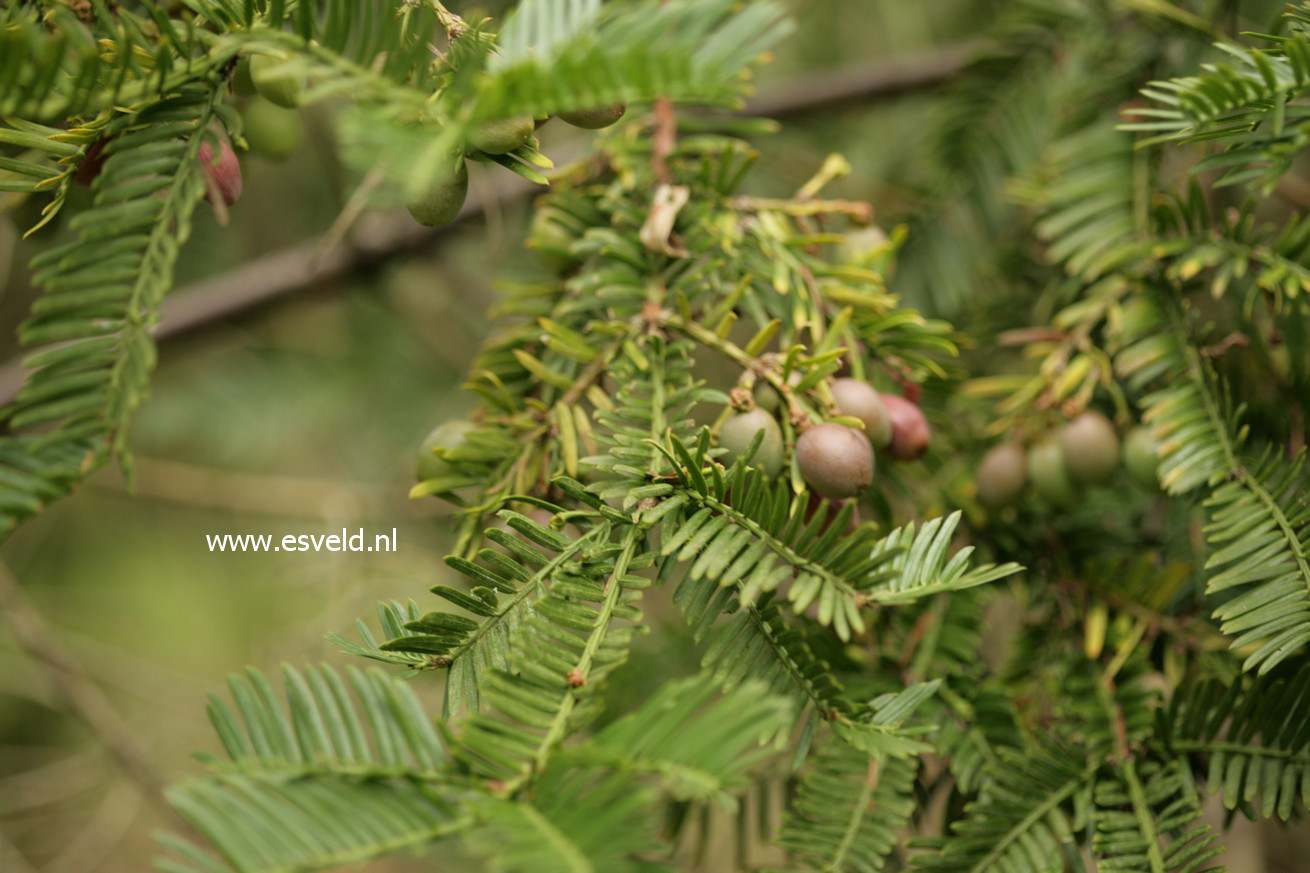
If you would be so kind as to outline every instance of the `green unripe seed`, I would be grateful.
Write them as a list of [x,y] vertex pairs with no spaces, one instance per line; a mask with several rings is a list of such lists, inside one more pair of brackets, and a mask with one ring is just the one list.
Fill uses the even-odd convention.
[[1100,484],[1111,478],[1119,466],[1120,452],[1118,435],[1110,421],[1099,412],[1087,411],[1078,416],[1060,431],[1060,440],[1069,472],[1076,482],[1087,484]]
[[891,420],[886,406],[879,393],[868,383],[852,378],[837,378],[832,384],[831,388],[838,410],[841,414],[856,418],[864,422],[864,433],[875,449],[885,448],[891,443],[893,434]]
[[468,187],[468,173],[464,162],[461,158],[453,175],[442,179],[433,185],[425,192],[408,202],[407,207],[412,217],[421,224],[431,227],[441,226],[450,222],[458,215],[467,195]]
[[1130,478],[1147,490],[1155,490],[1159,488],[1158,470],[1159,462],[1156,443],[1146,427],[1138,426],[1131,429],[1125,436],[1123,450],[1124,464]]
[[535,127],[533,117],[524,115],[519,117],[486,122],[477,126],[469,135],[469,144],[474,148],[487,154],[499,155],[513,151],[527,142],[533,134]]
[[466,420],[454,420],[443,423],[430,432],[421,444],[417,454],[416,465],[416,477],[420,482],[451,474],[453,470],[448,461],[434,455],[434,449],[451,449],[460,445],[468,433],[476,428],[473,422]]
[[719,445],[728,450],[722,460],[725,465],[730,465],[745,454],[758,433],[764,432],[759,446],[749,463],[753,466],[762,470],[769,476],[776,476],[783,469],[784,453],[782,433],[777,421],[768,412],[758,409],[732,415],[723,424],[719,432]]
[[286,71],[287,54],[278,54],[255,54],[251,56],[249,65],[250,77],[259,94],[276,105],[286,108],[294,108],[298,105],[305,83],[302,75]]
[[569,112],[557,113],[557,117],[575,127],[592,130],[608,127],[618,121],[626,113],[626,103],[616,103],[610,105]]
[[874,455],[871,443],[861,431],[831,421],[812,427],[803,433],[796,443],[796,458],[801,475],[817,494],[833,499],[843,499],[857,496],[872,483],[874,472]]
[[251,59],[250,55],[243,55],[238,61],[233,73],[232,84],[233,93],[238,96],[247,97],[255,95],[257,91],[250,72]]
[[[782,398],[780,392],[769,382],[763,378],[758,378],[755,384],[753,395],[756,405],[770,412],[774,412],[782,406]],[[788,385],[793,388],[801,381],[802,377],[800,371],[792,371],[787,380]]]
[[768,382],[761,380],[756,383],[752,393],[756,406],[770,413],[776,412],[780,405],[780,398],[778,393]]
[[1064,450],[1059,440],[1048,436],[1029,450],[1027,467],[1028,475],[1037,493],[1049,502],[1058,506],[1066,506],[1076,502],[1078,495],[1077,487],[1070,475],[1066,463]]
[[1000,508],[1015,503],[1022,495],[1027,483],[1027,458],[1023,447],[1015,443],[1005,443],[994,447],[983,456],[977,471],[977,491],[979,502],[990,508]]
[[300,145],[302,137],[302,125],[299,114],[294,111],[280,107],[263,98],[257,97],[251,99],[242,110],[245,137],[252,153],[271,160],[280,161],[288,159],[295,154]]

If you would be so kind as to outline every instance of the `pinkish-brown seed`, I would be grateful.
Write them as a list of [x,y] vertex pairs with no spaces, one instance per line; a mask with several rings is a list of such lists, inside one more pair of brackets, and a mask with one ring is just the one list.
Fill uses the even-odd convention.
[[932,438],[931,429],[919,406],[902,396],[885,393],[881,395],[892,425],[892,439],[888,450],[890,455],[897,460],[915,460],[922,456],[927,450]]
[[218,151],[216,157],[212,143],[207,140],[201,144],[198,153],[199,160],[222,197],[225,204],[230,207],[238,200],[242,192],[242,176],[239,162],[234,151],[228,143],[220,140],[218,144]]

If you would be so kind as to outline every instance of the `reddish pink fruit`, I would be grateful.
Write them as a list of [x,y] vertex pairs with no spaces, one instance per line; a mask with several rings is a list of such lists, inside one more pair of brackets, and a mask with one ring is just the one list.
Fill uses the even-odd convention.
[[225,204],[231,207],[238,199],[242,191],[242,176],[239,162],[235,153],[228,142],[219,140],[218,145],[218,152],[215,158],[212,142],[206,141],[201,144],[198,153],[199,160],[206,169],[210,178],[222,197]]
[[898,460],[915,460],[925,453],[931,441],[932,436],[930,427],[919,406],[902,396],[884,393],[881,396],[891,422],[892,430],[892,439],[888,450],[891,456]]

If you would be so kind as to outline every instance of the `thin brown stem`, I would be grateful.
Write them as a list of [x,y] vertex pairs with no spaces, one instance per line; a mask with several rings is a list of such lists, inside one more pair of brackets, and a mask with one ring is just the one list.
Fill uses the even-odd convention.
[[677,127],[676,116],[672,101],[667,98],[661,97],[654,102],[653,109],[655,124],[652,139],[651,164],[656,178],[663,184],[672,184],[672,174],[668,166],[667,159],[672,152],[676,143],[676,131]]

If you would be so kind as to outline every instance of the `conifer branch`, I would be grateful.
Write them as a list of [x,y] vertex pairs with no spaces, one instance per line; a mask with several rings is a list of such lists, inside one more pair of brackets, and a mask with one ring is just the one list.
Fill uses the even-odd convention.
[[[474,190],[454,223],[441,228],[423,228],[405,216],[381,216],[368,222],[344,244],[325,251],[319,239],[260,257],[228,272],[178,289],[164,304],[159,325],[151,332],[158,342],[200,330],[217,321],[232,318],[279,299],[357,271],[391,257],[429,245],[463,223],[481,217],[490,202],[518,199],[536,193],[537,187],[517,177],[499,175],[489,182],[493,196],[486,201]],[[958,73],[968,57],[979,49],[976,43],[948,46],[936,52],[888,61],[882,60],[836,73],[815,75],[792,84],[780,86],[751,102],[742,114],[783,119],[826,110],[836,106],[862,104],[940,86]],[[17,360],[0,365],[0,406],[10,401],[21,384],[23,369]],[[555,161],[563,167],[573,163],[576,156],[567,152]]]
[[[896,865],[937,873],[1051,873],[1082,857],[1105,869],[1204,873],[1220,850],[1199,812],[1206,792],[1246,815],[1293,819],[1305,812],[1310,769],[1310,513],[1299,409],[1278,407],[1310,379],[1305,362],[1276,346],[1304,347],[1310,219],[1267,220],[1266,200],[1310,144],[1310,2],[1295,8],[1259,49],[1201,46],[1215,22],[1142,4],[1007,7],[943,101],[928,176],[911,182],[935,198],[917,228],[867,229],[871,206],[822,195],[851,165],[834,154],[790,197],[756,197],[742,185],[769,122],[735,117],[755,64],[790,27],[777,3],[724,0],[520,0],[502,25],[459,18],[438,0],[382,4],[191,0],[179,11],[95,7],[81,24],[68,4],[15,11],[0,32],[1,109],[55,115],[0,126],[0,188],[46,198],[51,219],[97,143],[110,155],[72,243],[38,257],[36,282],[48,289],[23,330],[36,374],[5,412],[16,435],[0,441],[0,519],[29,516],[126,448],[128,422],[148,390],[160,303],[192,210],[207,193],[222,219],[229,186],[195,161],[222,124],[241,145],[226,81],[240,63],[288,103],[333,100],[343,160],[367,180],[324,244],[279,261],[286,272],[207,312],[229,312],[432,239],[383,220],[384,236],[341,244],[367,196],[402,195],[419,219],[438,224],[463,203],[463,159],[485,159],[536,183],[548,182],[531,121],[548,115],[590,129],[637,111],[539,198],[527,245],[543,258],[541,280],[508,284],[466,386],[482,406],[425,439],[412,496],[459,507],[452,583],[432,586],[439,609],[391,599],[343,650],[378,662],[372,669],[284,668],[280,691],[256,668],[234,676],[207,709],[225,756],[168,794],[205,846],[166,837],[168,873],[298,873],[451,840],[495,873],[565,870],[639,873],[671,862],[709,804],[734,805],[754,782],[790,775],[779,845],[800,869],[871,873]],[[667,586],[701,652],[701,670],[622,712],[608,686],[651,629],[642,602],[650,586]],[[979,343],[901,303],[900,284],[946,306],[968,303]],[[1004,579],[1020,608],[1014,632],[984,634],[987,584]],[[1151,148],[1210,143],[1178,191]],[[866,97],[942,81],[961,59],[885,77]],[[764,107],[837,107],[857,94],[838,80]],[[422,684],[445,668],[445,713],[436,723],[396,673]],[[1162,76],[1130,110],[1138,143],[1102,115],[1149,74]],[[1213,50],[1228,59],[1180,71],[1175,61]],[[956,391],[952,381],[975,364],[996,372]],[[1039,294],[1049,325],[1016,322]],[[1198,531],[1184,502],[1199,494],[1209,518]],[[949,793],[942,817],[920,815],[925,799]],[[1003,396],[990,423],[976,398]],[[908,828],[920,853],[897,857]],[[743,843],[762,829],[735,822]]]

